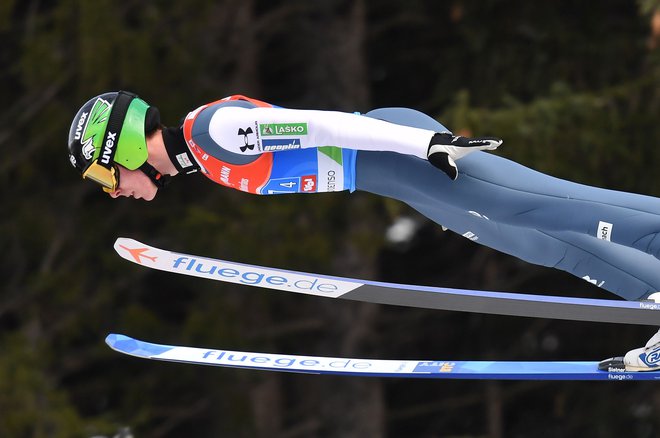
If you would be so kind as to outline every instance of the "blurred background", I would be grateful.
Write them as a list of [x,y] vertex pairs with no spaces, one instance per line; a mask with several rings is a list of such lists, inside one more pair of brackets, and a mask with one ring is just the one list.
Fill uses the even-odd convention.
[[[0,436],[5,437],[482,437],[660,437],[660,387],[650,382],[521,382],[437,381],[294,375],[142,361],[114,353],[103,344],[106,333],[115,332],[162,343],[278,353],[396,359],[481,360],[599,360],[645,344],[655,328],[433,311],[323,299],[210,282],[145,269],[118,258],[111,247],[116,237],[125,236],[173,250],[251,263],[320,273],[417,284],[601,298],[617,298],[568,274],[527,264],[479,246],[424,219],[403,204],[364,193],[257,197],[215,186],[200,175],[179,178],[152,203],[110,199],[91,183],[83,182],[67,161],[66,140],[72,117],[84,101],[107,90],[129,89],[160,109],[164,124],[176,126],[191,109],[229,94],[243,94],[286,107],[364,112],[382,106],[405,106],[424,111],[458,133],[501,136],[506,142],[496,153],[555,176],[597,186],[660,196],[656,166],[660,164],[660,1],[395,0],[88,1],[1,0],[0,5],[0,186],[2,213],[0,220]],[[395,224],[408,224],[409,234],[392,239]]]

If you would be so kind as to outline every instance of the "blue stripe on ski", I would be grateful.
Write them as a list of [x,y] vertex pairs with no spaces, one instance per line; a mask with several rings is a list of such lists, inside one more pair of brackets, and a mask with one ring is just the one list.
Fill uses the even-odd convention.
[[641,380],[660,380],[660,372],[610,372],[598,370],[598,363],[589,361],[451,361],[426,360],[421,361],[338,358],[235,351],[163,345],[140,341],[124,335],[110,333],[105,342],[116,351],[141,358],[182,363],[260,370],[288,372],[294,373],[407,378],[533,380],[614,380],[618,381]]
[[180,253],[156,248],[134,240],[120,237],[115,243],[115,249],[120,256],[132,262],[153,269],[236,284],[332,298],[348,299],[376,303],[448,310],[478,312],[504,315],[648,325],[660,325],[660,303],[556,296],[474,290],[389,283],[317,274],[260,266]]
[[[469,290],[464,289],[411,285],[401,285],[393,283],[389,283],[365,280],[360,280],[363,284],[376,286],[418,291],[487,298],[497,298],[524,301],[552,303],[619,308],[628,308],[633,309],[644,308],[654,310],[660,310],[660,305],[653,302],[623,301],[602,299],[567,297],[503,292],[491,291]],[[340,279],[345,281],[349,281],[352,279],[337,277],[326,277],[330,279]],[[324,277],[323,275],[315,274],[319,277]]]

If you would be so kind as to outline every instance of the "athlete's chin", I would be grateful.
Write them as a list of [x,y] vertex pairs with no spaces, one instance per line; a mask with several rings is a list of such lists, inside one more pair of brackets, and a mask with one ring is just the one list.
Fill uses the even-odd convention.
[[154,192],[149,194],[148,194],[138,199],[142,199],[145,201],[151,201],[156,197],[157,191]]

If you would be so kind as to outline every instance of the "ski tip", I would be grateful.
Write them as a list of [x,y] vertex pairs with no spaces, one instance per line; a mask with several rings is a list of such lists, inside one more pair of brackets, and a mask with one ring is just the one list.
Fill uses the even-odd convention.
[[120,343],[129,340],[133,339],[129,337],[124,335],[112,333],[111,333],[106,336],[105,341],[108,346],[116,350],[116,346]]
[[114,350],[121,353],[136,357],[147,358],[163,353],[172,349],[173,347],[171,346],[149,343],[138,340],[125,335],[112,333],[107,335],[105,341],[108,346]]
[[118,352],[134,356],[145,357],[142,351],[141,342],[137,340],[127,336],[121,334],[117,334],[111,333],[106,337],[105,341],[108,346],[112,349]]
[[117,237],[114,243],[113,247],[117,250],[122,246],[130,246],[143,245],[142,243],[136,240],[131,238],[121,237]]
[[133,239],[120,237],[115,240],[114,247],[117,254],[124,259],[141,265],[146,262],[152,264],[156,262],[157,258],[156,256],[150,254],[155,251],[157,251],[157,249]]

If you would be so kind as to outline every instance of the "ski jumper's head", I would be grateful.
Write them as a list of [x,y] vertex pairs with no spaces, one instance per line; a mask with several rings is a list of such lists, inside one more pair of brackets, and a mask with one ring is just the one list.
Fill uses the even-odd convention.
[[149,134],[160,127],[160,117],[158,109],[149,105],[135,94],[124,91],[104,93],[89,100],[78,111],[71,124],[68,139],[69,162],[81,173],[83,178],[96,182],[108,193],[114,192],[119,186],[119,165],[129,170],[139,169],[147,175],[158,188],[162,187],[164,183],[162,175],[147,163],[148,155],[146,139]]

